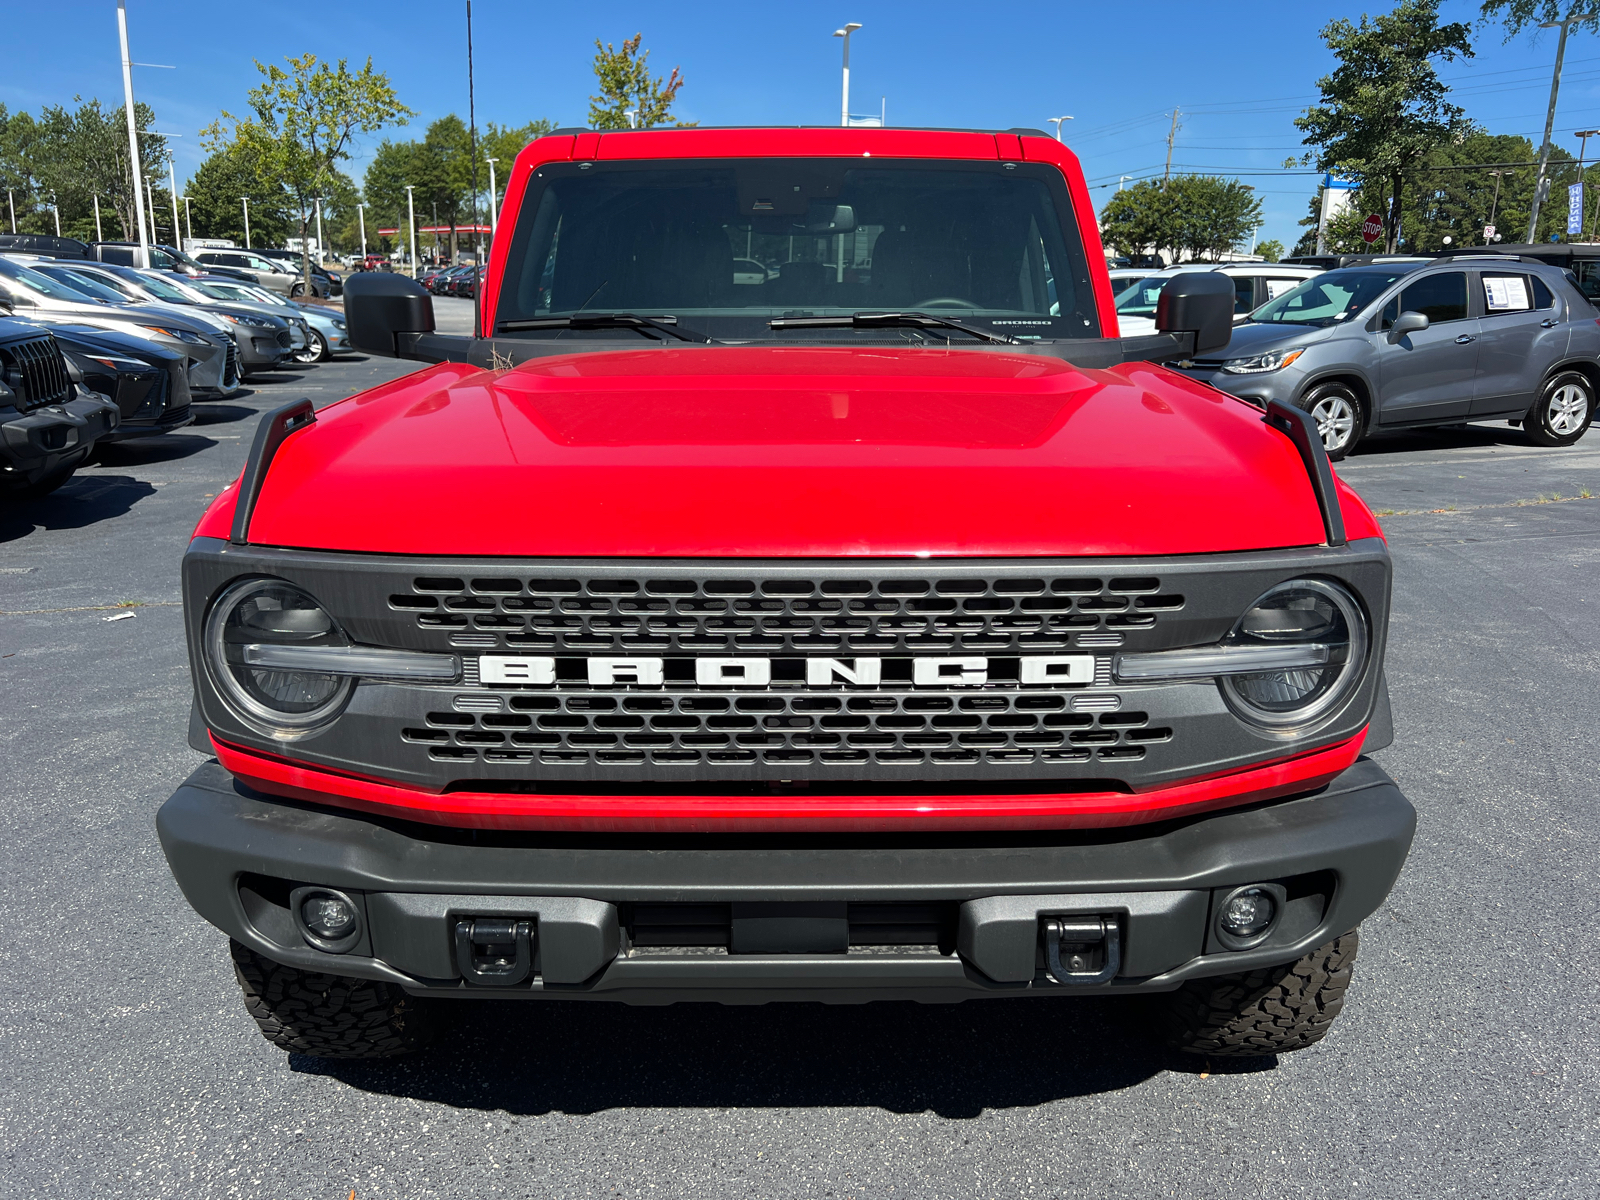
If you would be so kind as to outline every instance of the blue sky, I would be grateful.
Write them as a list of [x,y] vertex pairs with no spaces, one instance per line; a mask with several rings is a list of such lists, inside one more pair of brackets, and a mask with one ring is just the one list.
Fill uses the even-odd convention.
[[[594,38],[617,42],[641,30],[659,74],[678,64],[686,77],[679,113],[704,124],[832,124],[838,121],[840,42],[830,32],[848,20],[863,23],[852,39],[852,110],[874,114],[885,98],[890,125],[1047,128],[1046,119],[1070,113],[1065,138],[1081,156],[1098,205],[1122,176],[1160,173],[1172,108],[1182,109],[1173,168],[1233,174],[1256,187],[1266,206],[1263,235],[1292,244],[1316,178],[1281,173],[1280,163],[1300,148],[1292,120],[1315,96],[1315,81],[1332,63],[1316,32],[1331,18],[1385,10],[1389,5],[1167,2],[1091,6],[1016,2],[997,10],[971,3],[831,1],[827,4],[531,4],[523,0],[477,0],[474,9],[478,119],[518,124],[541,116],[575,125],[586,119]],[[188,0],[127,0],[134,60],[175,65],[177,70],[135,69],[136,95],[156,108],[160,129],[184,135],[174,142],[180,179],[204,157],[198,131],[226,107],[238,112],[257,75],[251,62],[307,52],[359,62],[370,55],[420,116],[398,136],[417,136],[430,119],[467,108],[462,0],[335,0],[331,3],[244,5]],[[121,103],[114,0],[3,1],[6,53],[0,100],[13,109],[70,102],[75,94]],[[1459,103],[1490,132],[1540,137],[1556,41],[1552,32],[1504,43],[1497,27],[1476,31],[1476,59],[1444,68]],[[1576,154],[1575,129],[1600,125],[1600,38],[1579,34],[1570,39],[1556,130]],[[1446,3],[1446,17],[1472,22],[1477,5]]]

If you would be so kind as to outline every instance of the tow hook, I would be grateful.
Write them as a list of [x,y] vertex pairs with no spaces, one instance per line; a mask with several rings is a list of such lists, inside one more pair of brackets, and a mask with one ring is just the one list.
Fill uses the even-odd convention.
[[[1067,986],[1090,986],[1108,983],[1116,977],[1121,966],[1120,929],[1115,917],[1070,918],[1053,917],[1044,919],[1042,924],[1047,976],[1055,984]],[[1093,952],[1097,946],[1103,946],[1103,964],[1098,971],[1092,969]]]
[[469,918],[457,920],[455,927],[456,962],[462,977],[470,983],[486,986],[507,987],[522,982],[531,973],[533,953],[533,928],[531,922],[502,919]]

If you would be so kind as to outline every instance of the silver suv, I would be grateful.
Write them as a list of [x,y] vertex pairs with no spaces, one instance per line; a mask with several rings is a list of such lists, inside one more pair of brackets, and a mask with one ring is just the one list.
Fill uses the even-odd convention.
[[1500,419],[1522,426],[1537,443],[1558,447],[1576,442],[1590,425],[1600,387],[1600,315],[1561,268],[1499,255],[1475,259],[1460,256],[1435,262],[1394,262],[1327,271],[1256,309],[1219,356],[1167,364],[1255,404],[1278,398],[1315,415],[1330,459],[1344,458],[1365,434],[1411,427]]

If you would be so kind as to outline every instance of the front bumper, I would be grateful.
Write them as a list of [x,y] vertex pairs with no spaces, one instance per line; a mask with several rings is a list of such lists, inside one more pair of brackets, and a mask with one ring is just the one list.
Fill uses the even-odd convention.
[[[254,793],[213,762],[199,768],[160,809],[156,825],[172,871],[193,907],[222,931],[271,959],[306,969],[395,982],[416,993],[451,997],[601,999],[633,1003],[918,1000],[1168,991],[1187,980],[1287,962],[1357,926],[1379,906],[1397,878],[1413,837],[1416,812],[1381,768],[1364,758],[1322,788],[1300,797],[1163,825],[1097,831],[987,834],[618,836],[457,831],[363,818]],[[1038,928],[1044,915],[1104,918],[1121,929],[1122,968],[1111,982],[1088,987],[1056,985],[1043,970]],[[534,931],[532,977],[505,988],[465,983],[454,930],[472,918],[526,920]],[[1212,929],[1212,910],[1228,888],[1255,883],[1282,883],[1287,900],[1277,928],[1254,949],[1226,951]],[[364,914],[360,937],[345,954],[320,951],[297,933],[288,900],[294,887],[339,888]],[[741,920],[768,919],[776,911],[849,924],[848,951],[736,953]],[[659,930],[693,928],[693,935],[662,937]]]
[[49,405],[23,414],[8,410],[10,416],[0,417],[0,487],[25,487],[87,458],[94,444],[118,427],[121,413],[113,402],[94,393],[81,392],[78,398],[61,405]]

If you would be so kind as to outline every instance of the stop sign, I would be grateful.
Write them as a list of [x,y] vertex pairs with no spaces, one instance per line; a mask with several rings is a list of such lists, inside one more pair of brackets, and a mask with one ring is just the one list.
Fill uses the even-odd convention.
[[1377,215],[1371,215],[1366,218],[1362,226],[1362,235],[1365,242],[1370,244],[1376,242],[1383,234],[1382,217]]

